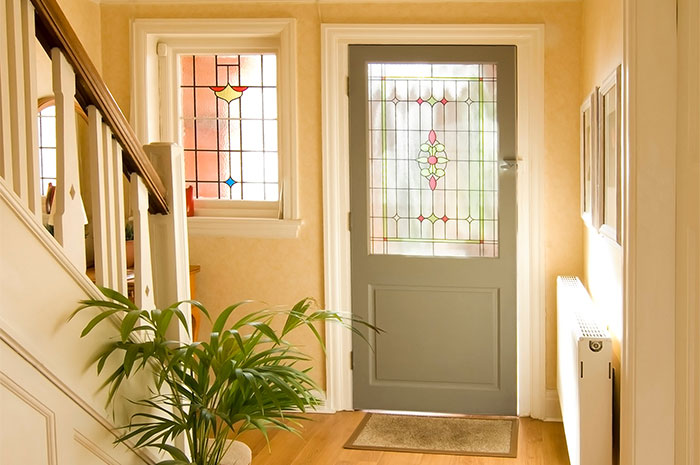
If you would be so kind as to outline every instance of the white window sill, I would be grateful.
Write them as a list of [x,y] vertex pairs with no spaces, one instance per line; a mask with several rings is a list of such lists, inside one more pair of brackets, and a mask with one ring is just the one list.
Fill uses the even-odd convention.
[[297,238],[300,227],[304,221],[300,219],[251,218],[197,216],[188,217],[188,228],[190,236],[217,236],[284,239]]

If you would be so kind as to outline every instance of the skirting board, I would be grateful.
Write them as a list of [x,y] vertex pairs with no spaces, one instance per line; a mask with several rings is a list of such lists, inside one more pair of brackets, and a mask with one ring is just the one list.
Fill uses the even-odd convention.
[[[337,411],[330,408],[327,403],[327,399],[326,395],[324,391],[312,390],[312,394],[317,398],[321,399],[321,403],[315,408],[309,408],[303,413],[308,414],[333,414]],[[294,408],[289,411],[296,413],[302,413],[298,408]]]
[[[559,402],[558,393],[556,389],[549,389],[546,391],[545,412],[546,415],[543,421],[552,422],[561,422],[562,420],[561,412]],[[326,396],[324,391],[315,391],[314,395],[321,398],[322,402],[315,410],[309,409],[306,413],[323,414],[333,414],[337,411],[329,407],[326,401]]]
[[562,418],[560,406],[559,401],[558,393],[556,389],[549,389],[546,391],[545,408],[545,417],[544,421],[553,422],[561,422]]
[[[557,389],[549,389],[546,391],[545,408],[545,416],[544,421],[549,422],[562,422],[562,418]],[[336,413],[336,411],[328,406],[325,400],[325,393],[321,392],[315,394],[323,399],[323,401],[315,410],[309,410],[308,413],[331,414]]]
[[321,404],[314,409],[310,409],[306,412],[308,413],[331,414],[337,413],[336,411],[330,408],[327,403],[326,399],[327,399],[326,395],[324,391],[313,391],[314,395],[322,400]]

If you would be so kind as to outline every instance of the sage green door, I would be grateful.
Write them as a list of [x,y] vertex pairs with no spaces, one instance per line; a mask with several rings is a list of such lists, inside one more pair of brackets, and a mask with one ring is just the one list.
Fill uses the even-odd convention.
[[516,49],[510,46],[369,46],[350,46],[349,63],[352,298],[352,312],[386,331],[378,336],[364,331],[375,350],[355,335],[353,342],[353,387],[354,408],[477,414],[516,415],[516,166],[508,162],[515,158],[516,99]]

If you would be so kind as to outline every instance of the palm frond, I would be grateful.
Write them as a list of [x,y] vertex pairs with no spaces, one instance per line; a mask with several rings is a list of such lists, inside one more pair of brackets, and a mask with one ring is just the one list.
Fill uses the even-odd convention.
[[[172,459],[159,462],[163,465],[215,465],[226,452],[230,439],[247,430],[259,430],[269,442],[268,429],[273,428],[299,434],[298,428],[306,418],[299,414],[320,406],[321,400],[313,393],[321,390],[309,374],[310,368],[300,368],[300,364],[311,361],[309,357],[285,338],[292,332],[305,327],[323,348],[323,340],[315,324],[327,321],[336,322],[365,338],[365,331],[381,331],[367,322],[328,311],[315,309],[313,299],[303,299],[287,310],[277,309],[258,310],[233,318],[235,311],[248,302],[241,302],[225,308],[217,317],[206,341],[187,343],[167,339],[171,325],[176,324],[189,331],[188,319],[180,305],[187,303],[197,308],[211,321],[209,311],[198,301],[177,302],[163,309],[140,310],[124,296],[110,289],[102,289],[106,299],[84,300],[71,316],[86,310],[98,311],[84,327],[81,336],[86,336],[103,322],[120,318],[113,338],[94,358],[99,375],[107,365],[107,360],[114,359],[116,365],[105,379],[104,386],[108,388],[108,403],[115,403],[115,395],[125,380],[148,368],[153,372],[152,385],[148,386],[152,396],[131,401],[141,409],[130,418],[116,442],[134,441],[135,447],[152,447],[168,453]],[[179,436],[184,436],[189,450],[188,454],[173,445],[172,441]],[[277,319],[284,319],[281,331],[274,330]]]

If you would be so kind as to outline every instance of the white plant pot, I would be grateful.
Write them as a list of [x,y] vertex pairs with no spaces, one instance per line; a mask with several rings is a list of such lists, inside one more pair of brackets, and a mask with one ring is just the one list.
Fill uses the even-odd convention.
[[250,465],[252,461],[252,451],[245,443],[238,441],[234,441],[222,460],[220,465]]

